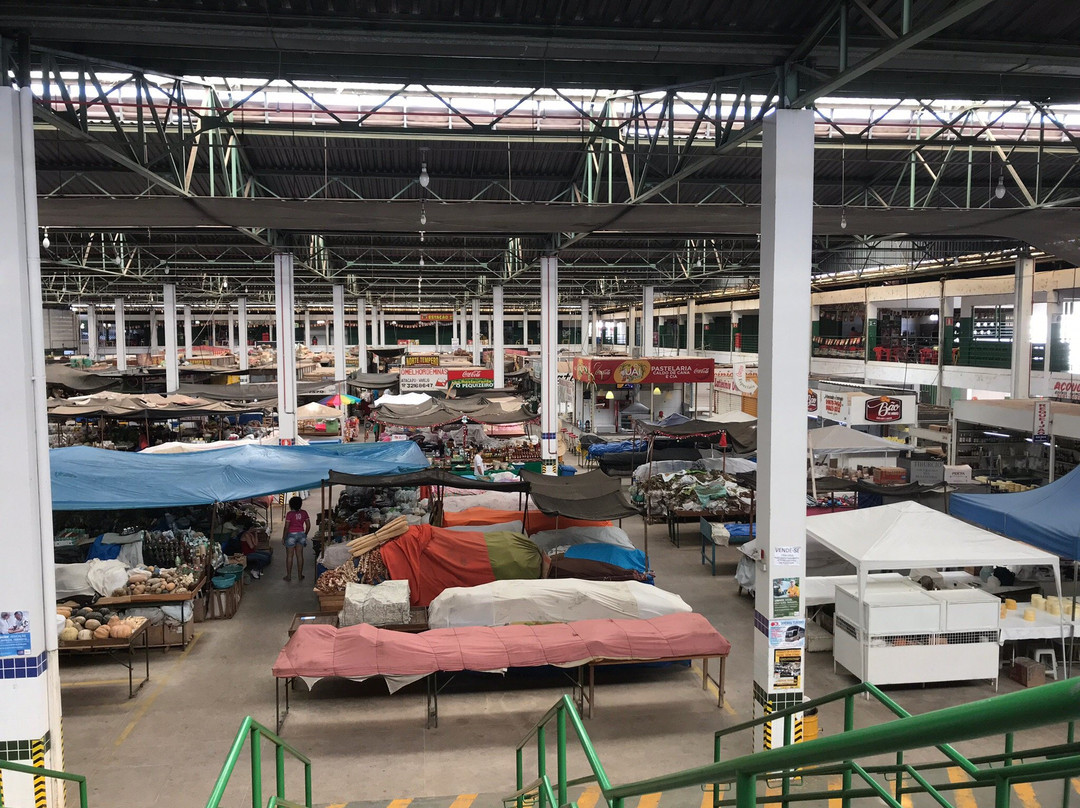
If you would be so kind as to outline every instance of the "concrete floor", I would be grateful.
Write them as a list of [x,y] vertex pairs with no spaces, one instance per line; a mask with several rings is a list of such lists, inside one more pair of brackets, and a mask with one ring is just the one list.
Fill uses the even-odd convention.
[[[306,582],[283,582],[283,554],[278,552],[264,579],[247,585],[244,598],[234,619],[195,624],[195,640],[185,651],[152,652],[151,680],[135,698],[127,701],[126,672],[103,658],[65,659],[62,664],[66,768],[90,776],[91,806],[154,808],[204,805],[241,720],[247,715],[274,727],[274,681],[269,672],[295,612],[317,609],[310,556]],[[424,688],[421,682],[390,696],[382,682],[323,682],[312,692],[297,691],[282,736],[314,760],[314,803],[376,807],[411,798],[416,808],[494,808],[514,787],[514,747],[543,712],[569,691],[568,679],[515,674],[504,680],[490,676],[461,677],[440,699],[440,727],[424,729]],[[732,641],[725,706],[718,709],[714,692],[703,692],[697,672],[682,668],[600,673],[596,716],[585,724],[613,783],[625,782],[711,762],[712,732],[751,718],[752,601],[738,594],[732,574],[737,551],[724,547],[725,571],[712,578],[701,562],[691,525],[680,549],[669,543],[664,526],[650,526],[650,552],[659,585],[680,594]],[[990,684],[891,688],[890,695],[915,714],[995,695]],[[807,654],[807,695],[814,698],[853,684],[853,677],[833,672],[831,653]],[[1063,806],[1061,784],[1013,788],[1015,806]],[[223,805],[250,805],[250,765],[245,751]],[[640,807],[711,805],[711,797],[696,790],[641,799]],[[858,727],[887,720],[886,711],[872,702],[857,704]],[[958,792],[953,799],[962,807],[994,805],[991,792]],[[724,745],[725,759],[751,752],[751,737],[746,734]],[[842,725],[837,710],[825,710],[820,719],[823,734],[837,733]],[[299,766],[287,765],[288,796],[303,796]],[[999,740],[958,746],[966,754],[1001,751]],[[264,796],[273,793],[273,759],[266,747]],[[623,525],[640,548],[644,526],[637,519]],[[1039,744],[1064,740],[1064,728],[1057,728],[1037,736]],[[577,776],[587,773],[584,758],[571,752],[570,760]],[[597,793],[585,792],[579,808],[591,808]],[[1012,680],[1001,679],[1001,693],[1020,688]],[[1080,806],[1080,783],[1073,781],[1073,803]],[[903,804],[930,805],[923,796]],[[535,751],[525,757],[535,772]],[[840,784],[813,783],[814,790]]]

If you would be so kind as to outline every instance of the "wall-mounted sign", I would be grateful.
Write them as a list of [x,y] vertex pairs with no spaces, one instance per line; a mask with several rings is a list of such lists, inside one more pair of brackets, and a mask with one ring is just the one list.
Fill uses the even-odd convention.
[[453,322],[454,318],[454,314],[449,312],[440,312],[436,313],[421,313],[420,318],[420,322]]
[[807,411],[811,414],[816,414],[819,407],[819,399],[818,392],[808,387]]
[[404,358],[404,363],[406,367],[417,366],[439,366],[441,358],[437,355],[406,355]]
[[469,368],[456,370],[446,370],[447,388],[466,388],[473,389],[494,387],[494,369]]
[[633,384],[700,383],[714,381],[714,360],[697,358],[603,359],[581,358],[574,359],[573,376],[578,381],[600,385]]
[[880,396],[868,399],[864,403],[864,418],[871,423],[891,423],[900,421],[903,415],[904,403],[902,399],[898,397]]
[[1050,438],[1050,428],[1051,414],[1049,401],[1043,400],[1036,400],[1034,406],[1033,440],[1040,442],[1048,442]]
[[756,398],[758,389],[758,373],[756,368],[748,368],[744,365],[736,365],[732,367],[716,367],[713,387],[716,391]]
[[423,392],[447,389],[447,371],[441,368],[421,366],[401,368],[399,372],[399,388],[401,393],[414,392]]

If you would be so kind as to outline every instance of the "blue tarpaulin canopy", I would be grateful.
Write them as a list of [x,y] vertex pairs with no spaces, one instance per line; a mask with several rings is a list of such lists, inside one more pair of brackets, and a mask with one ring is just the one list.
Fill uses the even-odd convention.
[[1052,483],[1029,491],[1005,494],[952,494],[949,506],[949,514],[1071,560],[1080,559],[1080,466]]
[[170,454],[129,453],[81,446],[50,450],[53,510],[104,510],[209,504],[319,487],[331,470],[356,475],[384,475],[411,472],[426,468],[430,464],[420,448],[412,441],[366,444],[347,444],[295,446],[246,445],[194,453]]

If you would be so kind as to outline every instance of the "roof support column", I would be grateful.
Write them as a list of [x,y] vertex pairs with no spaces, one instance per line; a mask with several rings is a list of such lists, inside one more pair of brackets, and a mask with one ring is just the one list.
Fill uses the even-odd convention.
[[697,319],[696,300],[691,297],[687,297],[686,332],[686,347],[688,355],[692,355],[696,349],[696,333],[697,329],[696,324]]
[[124,300],[121,296],[114,299],[115,339],[116,365],[117,371],[126,371],[127,367],[126,342],[126,330],[124,304]]
[[238,348],[239,368],[242,373],[248,372],[249,366],[248,339],[248,329],[247,298],[242,296],[238,298]]
[[[781,109],[765,121],[763,136],[761,230],[761,269],[759,379],[758,529],[766,552],[758,573],[760,583],[756,588],[754,646],[754,717],[801,703],[805,685],[804,640],[798,639],[778,649],[770,645],[770,629],[800,625],[805,631],[805,615],[801,593],[805,571],[806,388],[809,371],[813,166],[813,111],[804,109]],[[758,750],[786,745],[784,718],[766,724],[772,731],[754,738]]]
[[473,339],[472,356],[473,366],[480,366],[481,362],[480,320],[479,299],[474,298],[472,302],[472,335]]
[[580,330],[581,354],[586,355],[591,353],[590,349],[589,328],[590,321],[589,298],[582,298],[581,303],[581,321]]
[[312,346],[311,337],[311,317],[310,308],[305,308],[304,315],[304,345],[309,348]]
[[381,305],[377,308],[378,316],[378,328],[379,332],[378,337],[378,342],[380,346],[386,346],[386,324],[385,313]]
[[558,472],[558,378],[557,370],[558,352],[558,257],[553,255],[541,257],[541,305],[540,309],[541,341],[540,347],[541,365],[541,469],[543,474],[557,476]]
[[96,362],[99,358],[99,326],[97,314],[96,304],[90,303],[87,307],[87,353],[90,360]]
[[345,393],[343,384],[346,378],[346,346],[344,285],[338,284],[333,286],[332,292],[333,296],[333,333],[334,379],[339,385],[339,392]]
[[230,354],[236,355],[236,340],[235,329],[236,323],[234,314],[230,308],[227,317],[228,334],[227,343],[227,347]]
[[492,326],[491,341],[493,352],[494,387],[499,390],[505,386],[505,356],[504,333],[504,290],[502,286],[493,286],[492,291]]
[[158,336],[158,314],[156,308],[152,307],[149,312],[149,350],[151,354],[155,354],[160,350],[160,346]]
[[523,307],[522,318],[522,325],[523,331],[522,346],[527,349],[529,342],[529,314],[527,308]]
[[297,410],[294,292],[294,260],[291,254],[274,254],[276,303],[277,343],[277,372],[279,444],[284,445],[294,445],[297,434]]
[[166,393],[173,393],[177,392],[179,385],[178,363],[176,291],[175,284],[165,284],[163,288],[163,306],[165,322],[164,336],[165,346]]
[[1011,398],[1021,399],[1030,397],[1031,353],[1030,325],[1032,312],[1034,260],[1030,255],[1025,254],[1017,256],[1015,268],[1012,359]]
[[366,302],[364,298],[360,297],[357,301],[358,346],[358,372],[362,374],[368,372],[367,341]]
[[185,361],[190,362],[194,357],[194,343],[192,321],[192,310],[189,304],[183,307],[183,317],[185,344]]
[[655,356],[657,352],[654,347],[654,286],[646,286],[643,290],[642,329],[642,343],[641,356],[646,357]]
[[[0,369],[6,381],[2,408],[5,428],[2,456],[5,466],[14,470],[0,490],[0,501],[7,529],[0,580],[5,609],[20,609],[11,616],[27,624],[17,668],[10,657],[0,673],[0,739],[5,745],[9,762],[64,769],[57,634],[52,622],[56,598],[52,541],[51,494],[45,402],[44,334],[30,89],[1,88],[0,93],[0,232],[5,248],[0,254],[0,272],[5,282],[5,294],[0,302],[0,336],[6,348],[0,356]],[[63,806],[63,787],[25,774],[5,771],[3,781],[6,804]],[[15,646],[21,638],[16,634],[7,640]],[[36,788],[45,789],[36,800]]]

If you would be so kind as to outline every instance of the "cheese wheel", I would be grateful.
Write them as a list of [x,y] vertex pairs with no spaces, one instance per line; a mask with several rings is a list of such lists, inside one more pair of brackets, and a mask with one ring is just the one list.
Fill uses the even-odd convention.
[[1033,622],[1036,620],[1036,615],[1037,611],[1034,607],[1029,607],[1024,609],[1023,617],[1024,621]]
[[1017,609],[1017,602],[1015,599],[1007,598],[1005,601],[1006,608],[1011,611]]

